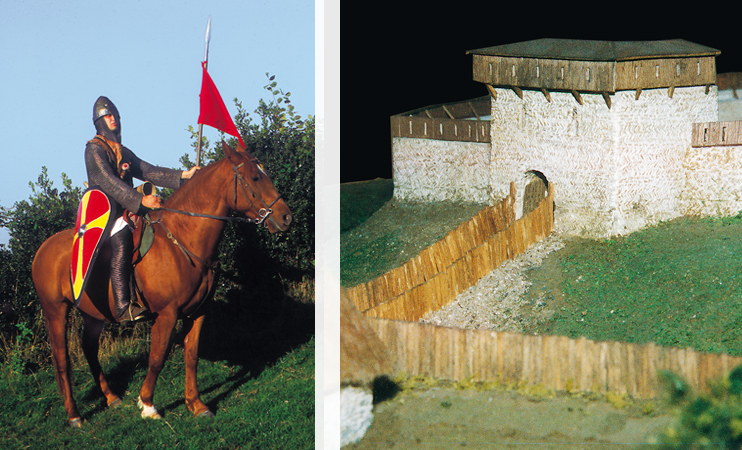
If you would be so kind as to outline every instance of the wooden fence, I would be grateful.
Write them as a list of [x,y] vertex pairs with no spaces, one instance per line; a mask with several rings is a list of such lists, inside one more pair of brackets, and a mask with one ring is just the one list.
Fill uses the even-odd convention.
[[551,233],[553,226],[553,185],[549,186],[548,194],[537,208],[518,220],[514,220],[515,185],[511,183],[511,192],[501,203],[483,210],[473,218],[448,234],[445,238],[424,250],[418,255],[401,266],[371,281],[348,289],[347,294],[364,316],[412,321],[420,319],[427,312],[439,309],[452,301],[461,293],[505,261],[524,251],[531,245]]
[[661,391],[657,375],[659,370],[670,370],[681,376],[695,389],[706,390],[706,382],[720,377],[736,366],[742,364],[742,358],[721,354],[706,354],[687,349],[663,347],[652,344],[630,344],[618,342],[597,342],[584,338],[575,339],[559,336],[536,336],[487,330],[466,330],[419,323],[370,318],[369,322],[386,346],[397,370],[407,374],[432,377],[457,381],[494,381],[537,385],[556,390],[627,394],[635,398],[656,398]]

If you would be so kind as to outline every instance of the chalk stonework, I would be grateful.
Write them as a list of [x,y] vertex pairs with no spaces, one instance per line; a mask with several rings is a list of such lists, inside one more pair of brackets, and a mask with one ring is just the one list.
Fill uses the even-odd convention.
[[393,138],[394,155],[393,160],[394,197],[423,201],[460,201],[486,203],[490,196],[490,179],[489,181],[491,147],[489,143],[453,142],[448,141],[411,138]]
[[665,89],[644,90],[637,101],[634,91],[621,91],[611,96],[611,109],[607,108],[603,96],[598,94],[582,94],[583,105],[579,105],[570,93],[552,92],[550,103],[538,91],[523,91],[522,99],[510,89],[497,89],[497,99],[492,102],[491,203],[507,195],[510,181],[516,181],[516,193],[523,194],[528,172],[538,171],[557,186],[555,194],[556,212],[555,226],[561,233],[600,236],[630,233],[644,226],[683,215],[690,205],[683,205],[681,192],[687,187],[684,161],[690,149],[691,126],[695,122],[715,121],[717,117],[717,100],[715,87],[706,93],[704,87],[676,88],[671,99]]

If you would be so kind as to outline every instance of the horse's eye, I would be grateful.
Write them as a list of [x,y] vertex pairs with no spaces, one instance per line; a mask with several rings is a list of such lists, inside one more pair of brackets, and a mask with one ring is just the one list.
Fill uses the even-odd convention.
[[254,175],[252,178],[252,179],[254,182],[258,182],[260,178],[259,177],[258,175]]

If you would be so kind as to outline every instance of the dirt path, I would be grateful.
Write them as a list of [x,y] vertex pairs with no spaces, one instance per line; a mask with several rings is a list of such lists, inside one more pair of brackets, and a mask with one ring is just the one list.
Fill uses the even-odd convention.
[[375,406],[373,423],[362,440],[343,448],[348,450],[395,449],[524,449],[537,448],[541,450],[564,449],[629,449],[640,448],[669,425],[675,422],[675,417],[667,411],[644,413],[648,409],[657,409],[652,403],[633,403],[619,408],[602,398],[598,399],[562,394],[543,397],[536,397],[505,390],[462,390],[452,387],[409,388],[393,398]]

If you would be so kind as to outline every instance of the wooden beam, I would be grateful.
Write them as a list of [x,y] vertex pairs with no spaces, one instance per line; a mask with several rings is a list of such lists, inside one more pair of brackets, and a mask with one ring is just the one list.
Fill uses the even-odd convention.
[[543,94],[549,103],[551,103],[552,100],[551,99],[550,93],[545,89],[542,88],[541,90]]
[[583,105],[584,104],[581,96],[576,90],[572,90],[571,92],[576,101],[581,105]]
[[636,89],[635,100],[639,100],[640,96],[642,92],[642,89],[640,88],[638,88]]
[[429,111],[429,110],[426,109],[425,111],[425,115],[426,114],[428,118],[432,118],[432,116]]
[[477,113],[471,102],[467,102],[468,105],[472,113],[473,113],[477,120],[480,120],[480,116]]
[[444,110],[449,117],[449,118],[454,119],[456,119],[455,118],[448,109],[445,105],[442,105],[443,110]]
[[610,95],[606,92],[602,92],[602,95],[605,102],[609,110],[611,107],[611,102]]
[[486,84],[486,86],[492,98],[495,100],[497,99],[497,93],[495,89],[492,85],[488,84]]
[[523,92],[520,88],[516,86],[511,86],[512,89],[520,99],[523,99]]

